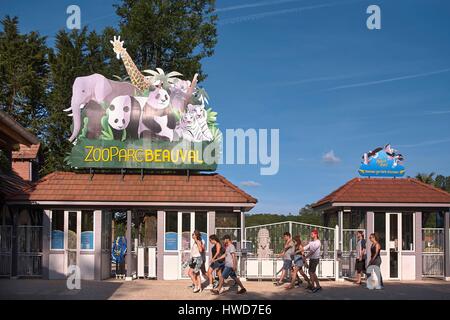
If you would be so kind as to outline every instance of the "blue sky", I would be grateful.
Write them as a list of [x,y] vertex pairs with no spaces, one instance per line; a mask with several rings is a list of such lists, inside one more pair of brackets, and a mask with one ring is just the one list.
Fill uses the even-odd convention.
[[[413,176],[418,172],[436,172],[450,176],[450,43],[448,36],[450,29],[450,2],[433,0],[346,1],[342,0],[263,0],[257,1],[244,0],[239,1],[218,1],[219,24],[218,29],[219,40],[214,56],[204,60],[204,69],[209,76],[203,85],[208,91],[213,108],[218,111],[221,128],[280,128],[280,170],[276,176],[260,176],[258,166],[222,165],[218,171],[230,180],[257,198],[260,202],[252,212],[297,213],[299,208],[324,196],[357,175],[361,154],[377,146],[390,143],[406,157],[407,175]],[[116,26],[118,21],[111,4],[118,1],[10,1],[0,0],[0,16],[7,14],[19,16],[22,31],[37,30],[48,37],[51,45],[55,32],[65,26],[67,5],[78,4],[82,11],[82,23],[99,30],[108,25]],[[372,3],[381,7],[382,30],[368,30],[366,26],[366,9]]]

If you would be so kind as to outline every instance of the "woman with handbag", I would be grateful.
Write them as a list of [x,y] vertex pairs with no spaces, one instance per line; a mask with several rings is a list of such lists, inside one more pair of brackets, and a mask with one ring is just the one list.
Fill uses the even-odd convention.
[[294,259],[294,263],[290,285],[287,286],[286,289],[292,289],[295,287],[295,283],[298,275],[296,274],[300,273],[307,282],[308,284],[308,288],[312,288],[312,286],[310,280],[306,274],[304,273],[303,268],[305,264],[304,250],[302,245],[301,238],[298,234],[294,238],[295,246]]
[[383,287],[383,282],[380,267],[382,262],[380,254],[381,248],[381,246],[379,242],[379,237],[378,233],[372,233],[369,238],[371,245],[370,251],[371,253],[371,258],[368,264],[369,267],[373,265],[379,267],[375,269],[375,271],[379,280],[379,285],[376,289],[382,289]]
[[191,247],[191,254],[190,252],[191,259],[189,265],[189,269],[188,274],[192,280],[194,285],[193,292],[196,293],[200,292],[202,290],[201,283],[201,278],[200,274],[202,263],[203,265],[202,253],[205,247],[199,231],[195,230],[192,235],[192,238],[194,241]]

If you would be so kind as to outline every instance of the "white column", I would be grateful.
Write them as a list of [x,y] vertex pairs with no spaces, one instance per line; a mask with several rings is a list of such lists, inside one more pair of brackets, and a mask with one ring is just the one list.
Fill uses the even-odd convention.
[[95,256],[94,261],[94,280],[102,280],[102,265],[103,261],[101,244],[102,242],[102,210],[96,210],[93,212],[94,230],[94,252]]
[[338,212],[338,218],[339,234],[339,240],[338,249],[342,251],[343,249],[343,212],[344,211],[340,210]]
[[450,281],[450,211],[446,211],[444,217],[444,254],[445,252],[444,261],[445,268],[444,271],[444,276],[446,281]]
[[165,211],[159,210],[157,212],[157,268],[156,275],[158,280],[163,280],[164,278],[164,252],[165,230]]
[[131,210],[127,210],[127,222],[126,235],[127,243],[126,264],[126,276],[127,280],[131,280],[132,274],[132,239],[131,232],[132,218],[132,214]]
[[245,213],[244,211],[240,211],[241,225],[241,250],[243,245],[245,238]]

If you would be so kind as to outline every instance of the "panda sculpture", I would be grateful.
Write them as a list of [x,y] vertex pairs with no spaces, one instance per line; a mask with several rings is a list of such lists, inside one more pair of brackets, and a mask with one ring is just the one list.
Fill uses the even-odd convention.
[[108,123],[112,130],[113,134],[115,140],[120,140],[123,135],[123,131],[126,130],[126,138],[130,140],[138,139],[138,132],[139,124],[141,113],[141,108],[138,101],[132,96],[124,95],[126,96],[119,96],[113,99],[110,104],[107,111],[108,119]]
[[107,111],[108,123],[112,130],[113,134],[115,140],[120,140],[123,136],[123,131],[126,130],[126,140],[136,140],[140,138],[157,138],[163,140],[173,141],[176,123],[176,119],[170,106],[170,97],[168,92],[164,89],[160,87],[155,87],[155,90],[151,91],[148,97],[119,96],[113,99]]
[[174,135],[174,130],[176,126],[176,119],[170,104],[170,96],[168,92],[160,86],[156,86],[154,90],[150,92],[148,98],[144,97],[136,97],[141,106],[141,118],[138,131],[139,136],[143,138],[157,138],[163,140],[173,141]]

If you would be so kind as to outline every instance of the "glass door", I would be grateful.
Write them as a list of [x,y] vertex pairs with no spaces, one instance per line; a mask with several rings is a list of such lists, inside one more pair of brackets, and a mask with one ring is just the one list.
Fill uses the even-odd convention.
[[67,219],[65,225],[65,234],[67,235],[66,242],[65,261],[66,259],[66,276],[68,273],[70,266],[74,266],[78,265],[78,252],[79,254],[78,246],[78,242],[79,226],[78,221],[80,212],[74,211],[65,212]]
[[193,212],[178,212],[178,228],[179,242],[180,242],[178,246],[180,249],[179,255],[180,259],[180,271],[179,278],[184,279],[189,278],[188,274],[189,266],[190,254],[192,243],[192,239],[191,235],[195,229],[193,227],[195,216]]
[[402,243],[401,234],[402,236],[401,225],[401,213],[386,213],[386,239],[387,263],[389,271],[389,279],[394,279],[399,280],[401,277],[401,247],[398,245]]
[[[184,279],[189,278],[188,273],[189,268],[190,254],[193,243],[192,235],[195,229],[200,232],[202,239],[205,244],[205,253],[208,249],[208,236],[207,229],[208,223],[207,212],[178,212],[178,242],[179,240],[178,248],[180,248],[179,253],[179,261],[180,265],[179,272],[179,278]],[[205,254],[202,258],[206,258]]]

